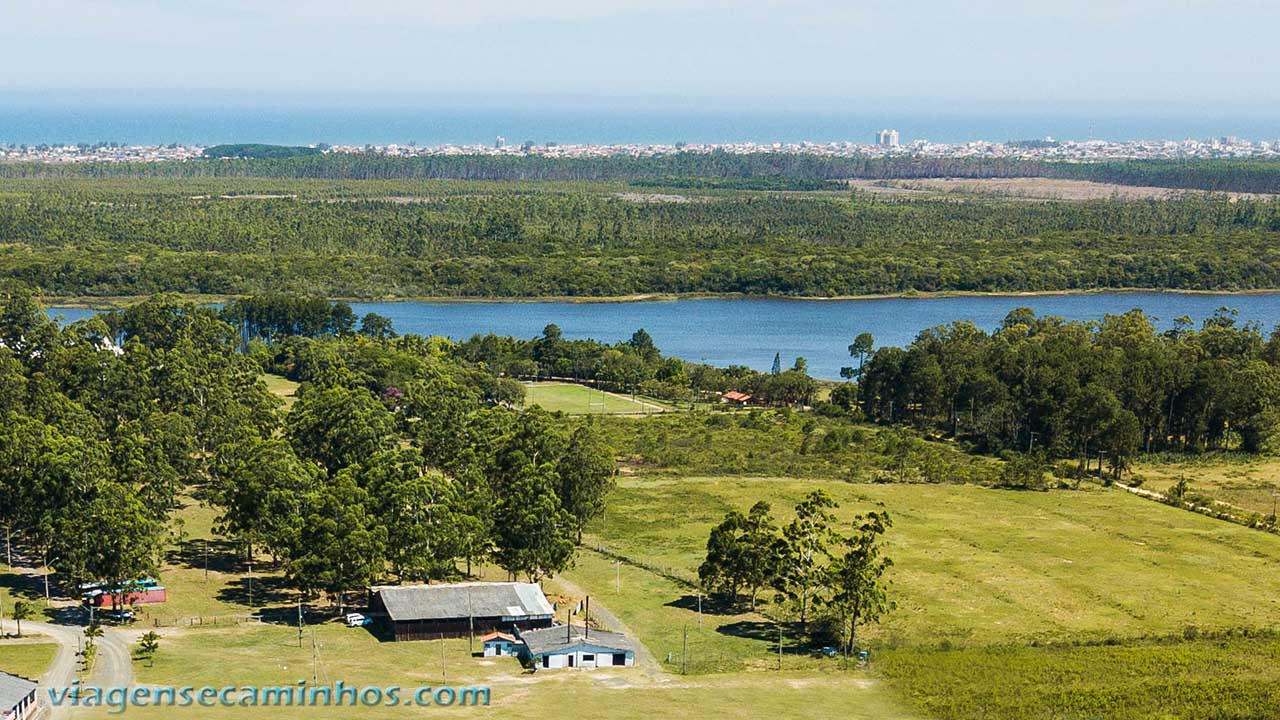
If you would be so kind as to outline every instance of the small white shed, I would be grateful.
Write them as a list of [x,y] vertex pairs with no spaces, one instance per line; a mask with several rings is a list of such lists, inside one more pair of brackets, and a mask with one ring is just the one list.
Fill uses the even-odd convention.
[[564,668],[589,668],[630,667],[635,664],[634,644],[625,635],[575,626],[555,626],[550,628],[520,632],[519,639],[524,643],[521,649],[521,659],[535,668],[555,669]]

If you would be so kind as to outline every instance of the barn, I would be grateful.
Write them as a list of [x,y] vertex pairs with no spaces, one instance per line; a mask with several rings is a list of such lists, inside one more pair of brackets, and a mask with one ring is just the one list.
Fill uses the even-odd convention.
[[465,637],[474,632],[486,633],[497,631],[512,633],[518,628],[529,629],[548,627],[552,624],[554,610],[538,584],[508,582],[504,583],[464,583],[439,585],[379,586],[370,588],[369,614],[380,622],[397,641],[436,639],[443,637]]
[[573,668],[631,667],[635,664],[635,645],[622,634],[589,629],[578,626],[555,626],[547,628],[519,632],[518,636],[522,643],[521,660],[532,667],[542,669]]

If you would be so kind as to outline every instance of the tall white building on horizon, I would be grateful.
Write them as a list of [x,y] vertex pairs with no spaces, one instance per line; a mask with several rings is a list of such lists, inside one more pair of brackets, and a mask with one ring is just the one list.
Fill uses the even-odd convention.
[[899,132],[895,129],[883,129],[877,136],[876,144],[882,147],[900,147],[900,137]]

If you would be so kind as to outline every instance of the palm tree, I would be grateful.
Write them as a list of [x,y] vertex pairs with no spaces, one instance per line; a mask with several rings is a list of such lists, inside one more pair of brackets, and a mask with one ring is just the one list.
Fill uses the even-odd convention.
[[21,622],[25,619],[29,619],[35,615],[35,608],[30,602],[23,600],[19,600],[14,603],[12,615],[17,624],[17,634],[20,639],[22,636]]

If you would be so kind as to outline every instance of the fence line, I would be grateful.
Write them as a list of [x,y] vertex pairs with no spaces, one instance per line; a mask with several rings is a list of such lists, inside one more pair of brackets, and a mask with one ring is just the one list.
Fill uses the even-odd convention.
[[609,549],[601,543],[594,546],[588,546],[588,549],[613,560],[641,569],[659,576],[691,589],[699,589],[699,584],[697,580],[680,574],[673,568],[660,566],[633,558]]
[[259,616],[245,614],[198,616],[164,618],[152,617],[151,622],[153,627],[188,627],[215,626],[227,626],[247,624],[264,624]]

